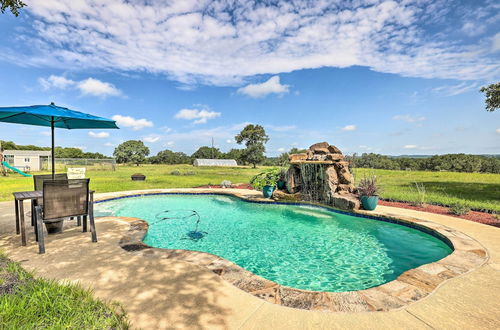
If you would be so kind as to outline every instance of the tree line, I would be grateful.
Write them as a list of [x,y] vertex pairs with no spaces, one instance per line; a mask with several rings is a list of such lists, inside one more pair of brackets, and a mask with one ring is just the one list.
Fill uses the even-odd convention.
[[471,172],[488,173],[500,173],[500,158],[497,156],[488,156],[464,154],[454,154],[436,155],[428,157],[412,158],[414,157],[394,157],[371,153],[364,153],[360,156],[355,154],[346,158],[351,162],[353,167],[366,168],[396,170],[410,170],[433,171]]
[[196,159],[235,159],[239,165],[246,165],[250,164],[254,166],[261,164],[266,160],[265,154],[265,144],[269,139],[264,128],[260,125],[249,124],[238,134],[234,137],[237,143],[246,145],[244,149],[238,149],[234,148],[226,153],[215,147],[202,146],[190,156],[182,152],[176,152],[166,149],[159,152],[154,156],[149,157],[150,151],[148,147],[140,140],[130,140],[118,145],[115,149],[113,154],[118,163],[132,163],[138,165],[143,163],[160,164],[190,164]]
[[[97,152],[83,152],[80,148],[70,147],[55,147],[54,152],[55,158],[75,158],[98,159],[105,159],[109,157]],[[34,145],[19,145],[11,141],[4,141],[0,140],[0,150],[25,150],[46,151],[50,151],[52,147],[41,147]]]

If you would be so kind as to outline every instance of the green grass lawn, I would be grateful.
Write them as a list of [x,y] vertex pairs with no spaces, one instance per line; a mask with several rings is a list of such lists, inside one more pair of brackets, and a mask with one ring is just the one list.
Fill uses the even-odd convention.
[[18,264],[11,261],[0,252],[0,329],[128,329],[129,325],[125,314],[118,305],[108,304],[94,298],[91,291],[84,289],[78,285],[53,281],[40,278],[34,278],[32,274],[26,271]]
[[[117,166],[115,171],[87,171],[87,175],[90,179],[91,187],[98,193],[129,190],[160,188],[185,188],[211,184],[218,185],[224,180],[228,180],[234,183],[248,183],[253,176],[263,170],[264,166],[256,169],[249,167],[228,168],[222,167],[195,167],[191,165],[142,165],[140,166]],[[33,178],[29,177],[23,177],[17,174],[9,174],[8,178],[0,176],[0,200],[12,200],[12,192],[19,191],[33,190]],[[131,181],[130,176],[135,173],[141,173],[147,176],[146,181]],[[182,175],[171,175],[173,171],[178,171]]]
[[365,175],[375,174],[382,188],[381,197],[388,199],[407,201],[415,201],[419,198],[415,186],[415,182],[417,182],[425,187],[425,202],[446,205],[452,205],[456,203],[463,203],[472,208],[500,212],[500,174],[474,173],[440,172],[416,171],[382,170],[364,169],[356,169],[353,171],[357,181]]
[[[425,202],[449,205],[456,203],[465,203],[472,208],[500,212],[500,174],[491,174],[443,172],[406,171],[360,169],[355,169],[354,173],[357,180],[368,174],[376,174],[382,187],[382,198],[406,201],[414,201],[419,197],[414,187],[414,182],[422,183],[426,190]],[[228,180],[234,183],[248,183],[252,176],[262,171],[265,167],[255,169],[248,167],[229,168],[219,167],[194,167],[190,165],[144,165],[140,166],[118,166],[116,171],[88,171],[87,175],[91,180],[91,186],[97,193],[130,190],[158,188],[183,188],[211,184],[219,184],[224,180]],[[33,179],[22,177],[16,174],[11,174],[7,177],[0,177],[0,200],[11,200],[13,191],[31,190],[33,186]],[[130,180],[130,176],[137,172],[145,174],[148,178],[143,182]],[[178,170],[181,175],[172,175],[171,172]]]

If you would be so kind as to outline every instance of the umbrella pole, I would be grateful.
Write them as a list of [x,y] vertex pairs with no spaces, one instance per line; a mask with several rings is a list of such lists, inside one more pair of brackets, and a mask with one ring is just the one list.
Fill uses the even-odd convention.
[[51,157],[52,175],[52,180],[56,179],[55,178],[55,161],[54,157],[55,151],[54,152],[55,147],[54,132],[54,117],[51,117],[51,143],[52,147],[51,152]]

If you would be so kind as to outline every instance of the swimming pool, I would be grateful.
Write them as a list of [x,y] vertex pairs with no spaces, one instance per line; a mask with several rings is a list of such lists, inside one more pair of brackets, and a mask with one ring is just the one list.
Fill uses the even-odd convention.
[[[211,253],[231,261],[258,275],[282,285],[300,289],[330,292],[354,291],[377,286],[395,279],[405,271],[443,258],[453,251],[443,240],[418,230],[393,223],[338,213],[327,209],[305,205],[291,205],[251,203],[233,197],[218,195],[199,195],[171,194],[163,195],[126,198],[99,203],[95,206],[96,216],[109,215],[141,218],[149,222],[149,229],[144,241],[148,245],[160,248],[193,250]],[[200,220],[196,230],[198,215]]]

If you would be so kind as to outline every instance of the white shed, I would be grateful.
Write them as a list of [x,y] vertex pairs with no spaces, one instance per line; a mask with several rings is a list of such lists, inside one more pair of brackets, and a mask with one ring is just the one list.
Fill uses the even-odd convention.
[[195,159],[193,163],[194,166],[217,166],[234,167],[238,166],[236,160],[232,159]]
[[51,155],[51,151],[44,151],[22,150],[4,150],[3,152],[4,160],[10,165],[24,171],[38,171],[42,170],[44,164],[48,164]]

